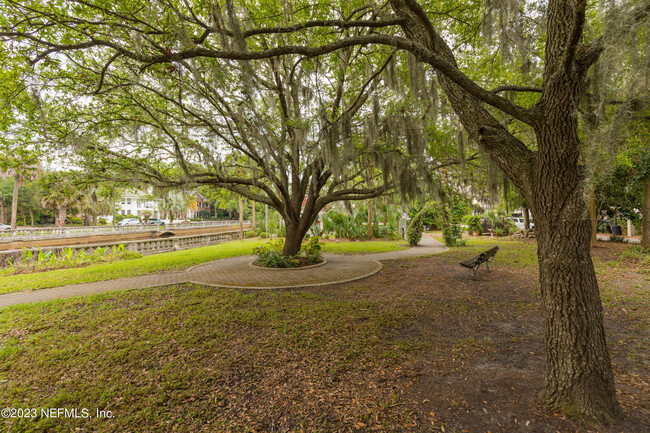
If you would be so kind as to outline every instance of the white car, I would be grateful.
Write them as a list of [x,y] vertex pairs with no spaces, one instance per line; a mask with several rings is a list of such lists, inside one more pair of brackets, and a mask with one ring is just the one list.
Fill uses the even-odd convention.
[[4,224],[0,223],[0,231],[10,230],[12,226]]
[[140,225],[140,223],[139,219],[135,218],[127,218],[118,222],[118,226],[125,226]]
[[[524,218],[522,217],[510,217],[507,219],[509,219],[514,222],[514,223],[517,228],[522,230],[525,229]],[[531,218],[529,221],[530,227],[532,230],[534,227],[534,222]]]

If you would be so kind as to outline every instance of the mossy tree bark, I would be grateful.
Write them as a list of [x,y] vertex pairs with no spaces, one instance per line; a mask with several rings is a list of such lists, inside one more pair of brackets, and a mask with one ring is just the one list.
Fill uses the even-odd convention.
[[591,226],[591,233],[590,242],[591,246],[595,246],[597,241],[598,216],[597,213],[596,204],[595,189],[593,184],[589,184],[585,189],[586,201],[589,213],[590,220]]
[[645,247],[650,247],[650,176],[648,176],[643,184],[643,210],[641,213],[643,218],[642,221],[641,230],[644,230],[641,234],[641,245]]

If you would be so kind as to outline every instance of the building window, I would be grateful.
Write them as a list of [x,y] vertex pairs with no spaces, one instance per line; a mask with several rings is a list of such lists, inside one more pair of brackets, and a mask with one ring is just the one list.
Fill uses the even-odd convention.
[[125,204],[131,204],[131,198],[127,198],[126,201],[127,199],[127,203]]

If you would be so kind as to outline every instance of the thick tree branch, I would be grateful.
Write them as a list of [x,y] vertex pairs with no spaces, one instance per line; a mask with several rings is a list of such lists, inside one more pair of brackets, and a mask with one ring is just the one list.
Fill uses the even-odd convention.
[[541,93],[543,88],[531,86],[506,85],[503,85],[496,88],[491,91],[493,93],[499,93],[505,91],[526,92],[530,92]]
[[253,29],[243,33],[245,38],[258,35],[291,33],[311,28],[322,27],[337,27],[342,29],[346,29],[358,27],[371,28],[380,28],[393,26],[401,24],[402,20],[398,18],[391,18],[393,19],[379,20],[323,20],[309,21],[304,23],[300,23],[292,26],[265,28]]
[[563,69],[566,71],[572,67],[583,31],[585,22],[585,16],[587,0],[577,0],[575,6],[574,11],[573,24],[571,30],[570,36],[567,43],[563,57]]

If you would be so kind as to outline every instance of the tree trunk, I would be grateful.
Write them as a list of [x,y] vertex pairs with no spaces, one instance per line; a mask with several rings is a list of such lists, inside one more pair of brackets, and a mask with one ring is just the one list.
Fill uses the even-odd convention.
[[300,221],[291,221],[285,218],[286,232],[285,242],[283,252],[284,256],[290,256],[298,254],[301,248],[303,240],[311,225],[304,220],[306,216],[302,216]]
[[586,204],[589,212],[591,232],[590,243],[592,247],[596,245],[597,239],[598,216],[596,208],[596,203],[595,190],[594,186],[591,182],[585,189],[586,199]]
[[67,215],[67,207],[63,206],[62,206],[58,208],[57,209],[56,220],[55,225],[58,227],[63,227],[65,226],[65,222]]
[[18,200],[18,196],[20,180],[20,177],[17,173],[14,177],[13,193],[12,197],[11,220],[11,229],[14,230],[17,228],[17,220]]
[[372,199],[368,199],[368,224],[367,239],[372,239]]
[[239,213],[239,235],[240,239],[244,239],[243,220],[243,204],[242,197],[240,196],[238,197]]
[[4,224],[5,218],[5,205],[3,200],[1,198],[0,201],[0,223]]
[[31,222],[31,227],[34,227],[35,223],[34,222],[34,217],[33,210],[31,209],[29,209],[29,211]]
[[583,179],[578,162],[579,143],[576,126],[571,121],[564,123],[564,131],[557,126],[563,124],[550,121],[538,129],[537,138],[541,150],[538,158],[534,182],[532,206],[536,223],[541,293],[545,327],[546,369],[545,387],[541,395],[544,401],[553,408],[567,414],[610,424],[620,420],[622,413],[616,398],[611,361],[604,332],[602,303],[590,254],[591,220],[584,199]]
[[644,185],[643,196],[642,223],[642,234],[641,245],[645,247],[650,247],[650,176],[648,176],[645,181]]
[[256,230],[256,204],[255,200],[252,200],[252,225],[254,230]]
[[523,212],[524,224],[524,228],[526,231],[530,230],[530,220],[529,209],[526,207],[524,207]]

